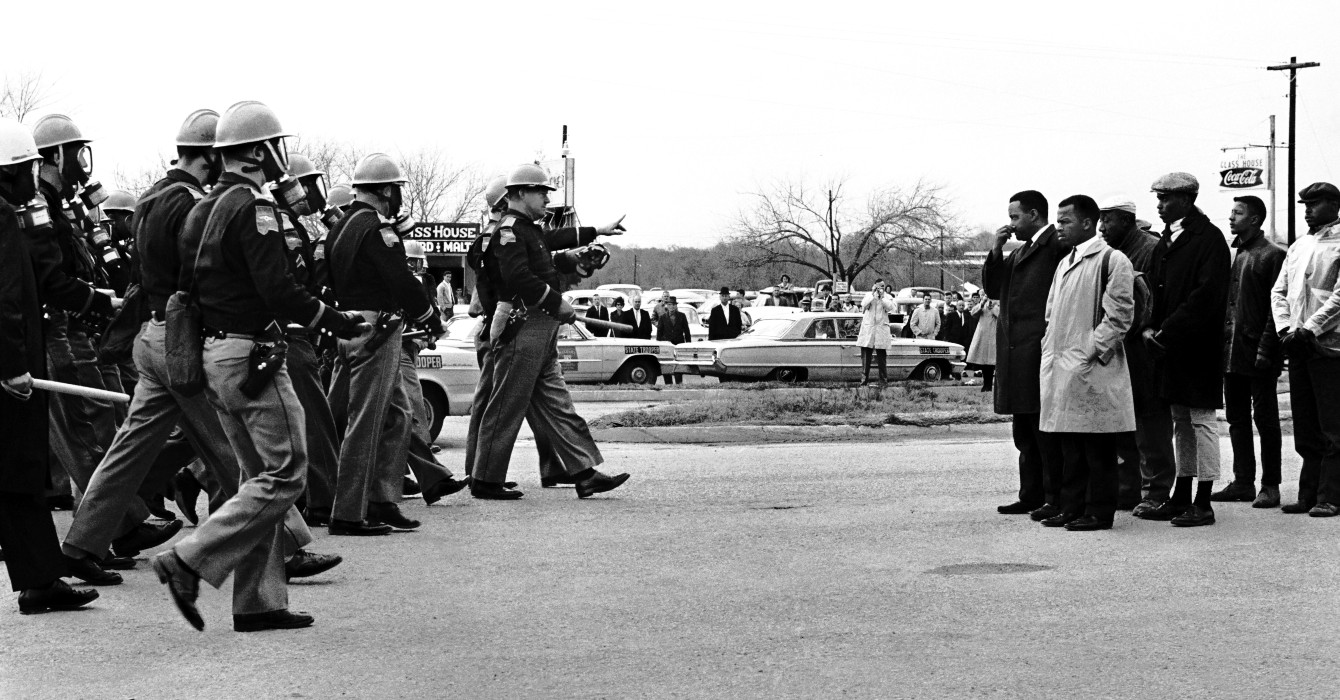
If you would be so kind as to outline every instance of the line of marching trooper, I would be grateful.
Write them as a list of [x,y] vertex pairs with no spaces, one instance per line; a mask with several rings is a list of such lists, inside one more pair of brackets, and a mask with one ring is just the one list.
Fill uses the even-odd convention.
[[[200,579],[217,588],[233,574],[235,631],[306,627],[314,618],[289,610],[286,580],[323,573],[341,563],[340,556],[310,552],[311,527],[326,526],[332,536],[374,536],[421,526],[398,509],[409,467],[428,505],[467,487],[477,499],[520,498],[505,477],[520,421],[530,419],[545,466],[545,485],[572,482],[581,498],[618,487],[629,477],[597,472],[601,458],[557,371],[556,328],[576,315],[560,297],[557,270],[592,272],[609,257],[593,239],[623,231],[619,225],[542,231],[534,222],[545,214],[549,185],[540,168],[525,165],[488,193],[495,217],[475,244],[484,330],[479,341],[481,372],[470,429],[465,479],[458,479],[434,457],[414,362],[421,347],[443,332],[441,315],[421,281],[422,250],[407,260],[405,237],[415,226],[403,204],[405,177],[393,157],[375,152],[358,162],[351,185],[330,188],[308,158],[286,152],[286,133],[271,108],[250,100],[224,111],[197,110],[181,124],[172,168],[135,201],[96,199],[88,141],[68,117],[47,117],[33,127],[0,121],[0,231],[4,269],[0,421],[23,429],[6,433],[0,465],[0,543],[23,614],[81,608],[99,594],[69,587],[63,576],[98,585],[117,585],[139,552],[165,544],[182,529],[179,520],[153,525],[144,495],[171,492],[196,530],[151,559],[154,572],[190,625],[205,626],[196,605]],[[67,421],[69,397],[33,391],[32,379],[49,375],[70,384],[119,389],[113,378],[133,378],[132,400],[111,437],[95,437],[92,401],[85,422]],[[111,204],[125,271],[116,281],[70,265],[81,245],[97,245],[98,204]],[[46,504],[50,446],[81,494],[66,538],[59,542]],[[100,368],[89,330],[95,328],[129,355]],[[513,321],[505,337],[486,335],[500,305]],[[191,465],[161,458],[177,432]],[[194,501],[201,491],[209,494],[209,516],[200,523]],[[76,373],[54,359],[69,356]],[[53,140],[47,120],[62,128]]]

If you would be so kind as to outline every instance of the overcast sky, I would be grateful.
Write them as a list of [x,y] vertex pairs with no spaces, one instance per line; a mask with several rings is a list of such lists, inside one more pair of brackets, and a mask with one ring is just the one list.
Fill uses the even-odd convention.
[[[206,105],[220,111],[242,98],[267,102],[292,132],[352,141],[371,151],[439,144],[455,159],[494,173],[542,154],[558,156],[561,125],[569,124],[579,211],[585,223],[599,223],[625,212],[632,245],[710,245],[727,231],[746,194],[781,179],[847,177],[852,195],[924,179],[946,186],[959,220],[968,227],[1001,225],[1010,193],[1035,187],[1055,202],[1069,194],[1131,193],[1145,219],[1156,220],[1149,184],[1165,171],[1186,170],[1201,178],[1203,208],[1224,229],[1231,196],[1217,192],[1220,147],[1268,142],[1268,115],[1277,114],[1279,141],[1287,140],[1287,74],[1263,70],[1294,55],[1324,65],[1300,72],[1298,182],[1338,179],[1340,4],[1332,2],[915,2],[690,2],[408,3],[260,2],[7,3],[0,71],[41,70],[54,89],[48,111],[68,113],[95,140],[95,166],[105,181],[118,166],[129,171],[150,166],[171,149],[171,138],[186,113]],[[1279,202],[1286,204],[1284,155],[1279,151]]]

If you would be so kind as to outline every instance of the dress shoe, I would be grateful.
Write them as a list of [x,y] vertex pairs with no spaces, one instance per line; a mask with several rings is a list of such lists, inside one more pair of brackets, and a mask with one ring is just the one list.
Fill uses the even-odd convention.
[[1010,515],[1023,514],[1028,514],[1045,504],[1026,503],[1021,501],[1017,501],[1011,504],[997,507],[998,513]]
[[1171,501],[1166,501],[1153,508],[1141,511],[1140,507],[1133,511],[1133,515],[1143,519],[1155,521],[1169,521],[1181,515],[1190,506],[1173,504]]
[[38,614],[51,611],[74,610],[81,608],[99,597],[97,590],[85,589],[74,589],[58,578],[53,584],[45,588],[24,590],[20,593],[18,601],[21,614]]
[[472,480],[470,487],[471,494],[475,499],[496,500],[513,500],[521,498],[524,494],[520,491],[510,488],[505,485],[477,480]]
[[1181,527],[1191,527],[1211,525],[1215,523],[1215,516],[1212,508],[1204,508],[1193,504],[1185,509],[1183,513],[1173,518],[1171,522],[1174,526]]
[[167,522],[178,520],[177,516],[166,508],[163,497],[159,494],[151,498],[143,499],[147,509],[154,518]]
[[1041,524],[1046,527],[1063,527],[1081,518],[1083,514],[1079,513],[1062,512],[1042,520]]
[[278,629],[295,629],[309,627],[315,622],[313,617],[304,613],[294,613],[287,610],[277,610],[263,613],[243,614],[234,614],[234,631],[239,632],[251,632]]
[[366,521],[370,525],[375,525],[383,523],[399,530],[413,530],[421,526],[420,521],[408,518],[403,515],[396,504],[388,502],[384,503],[368,503]]
[[1278,486],[1262,486],[1261,490],[1252,505],[1253,508],[1267,509],[1280,507],[1280,495]]
[[594,470],[594,474],[586,479],[578,482],[576,486],[577,494],[580,499],[584,499],[596,494],[609,491],[619,487],[629,479],[630,475],[626,473],[610,476]]
[[285,571],[287,579],[310,577],[327,571],[342,563],[342,558],[338,555],[330,555],[313,553],[300,549],[285,563]]
[[130,570],[135,568],[136,562],[133,558],[127,557],[120,557],[110,554],[98,561],[99,566],[106,570]]
[[330,535],[343,536],[379,536],[389,534],[392,530],[392,526],[381,524],[371,524],[365,520],[357,521],[349,521],[333,519],[329,522],[328,531]]
[[1060,514],[1063,510],[1058,506],[1053,504],[1047,503],[1029,513],[1031,519],[1038,522],[1042,521]]
[[1136,517],[1143,517],[1144,514],[1150,511],[1157,509],[1164,502],[1151,499],[1144,499],[1132,509],[1132,515]]
[[[510,489],[515,489],[518,485],[518,483],[514,481],[506,481],[502,483],[504,487]],[[473,480],[471,476],[466,476],[462,481],[467,487],[471,485]]]
[[1071,531],[1094,531],[1111,529],[1113,522],[1110,520],[1100,520],[1096,516],[1086,515],[1064,525],[1065,529]]
[[575,485],[578,481],[569,474],[564,474],[554,477],[541,477],[541,484],[542,488],[554,488],[560,485]]
[[407,497],[421,494],[421,489],[418,482],[408,477],[404,477],[402,485],[402,495]]
[[65,558],[68,575],[79,579],[91,585],[120,585],[123,581],[123,577],[114,571],[110,572],[105,570],[92,558],[77,559],[66,555]]
[[133,557],[139,554],[144,550],[159,546],[168,541],[182,529],[183,525],[181,521],[176,520],[160,525],[155,525],[148,523],[140,523],[131,532],[112,541],[112,551],[119,556]]
[[60,495],[48,496],[46,500],[49,509],[53,511],[66,511],[73,510],[74,503],[72,494],[61,494]]
[[204,622],[196,605],[199,592],[199,576],[189,569],[172,549],[159,554],[152,559],[152,566],[160,582],[168,586],[168,590],[179,611],[191,626],[200,631],[204,630]]
[[432,505],[446,496],[459,492],[467,486],[466,482],[458,480],[453,477],[448,477],[438,481],[423,491],[422,496],[427,505]]
[[1312,517],[1333,517],[1340,514],[1340,507],[1335,504],[1322,502],[1311,508],[1308,514]]
[[199,525],[199,517],[196,511],[196,505],[198,497],[202,490],[202,486],[189,469],[183,468],[174,475],[172,481],[174,492],[174,501],[180,511],[192,525]]
[[1315,504],[1310,503],[1303,501],[1299,501],[1291,504],[1284,505],[1281,509],[1284,513],[1295,514],[1309,513]]
[[302,515],[305,522],[309,527],[317,527],[329,525],[331,521],[331,514],[329,509],[325,509],[309,507],[303,511]]
[[1255,496],[1254,484],[1243,484],[1236,482],[1231,482],[1221,490],[1213,493],[1210,498],[1212,502],[1252,502]]

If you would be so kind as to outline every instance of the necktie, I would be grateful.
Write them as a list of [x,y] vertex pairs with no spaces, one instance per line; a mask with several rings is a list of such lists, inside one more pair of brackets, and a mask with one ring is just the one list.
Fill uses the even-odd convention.
[[1077,250],[1073,248],[1068,261],[1069,265],[1073,265],[1075,261]]

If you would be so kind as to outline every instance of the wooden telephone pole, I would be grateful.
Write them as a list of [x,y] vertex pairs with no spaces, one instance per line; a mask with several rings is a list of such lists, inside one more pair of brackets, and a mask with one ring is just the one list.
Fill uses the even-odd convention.
[[1321,66],[1319,62],[1310,62],[1300,63],[1295,56],[1290,58],[1290,63],[1266,67],[1271,71],[1289,70],[1289,136],[1287,169],[1288,173],[1288,183],[1286,200],[1289,200],[1287,224],[1288,228],[1288,242],[1291,246],[1295,239],[1295,228],[1296,206],[1292,199],[1296,191],[1295,170],[1296,150],[1296,101],[1297,71],[1301,69]]

